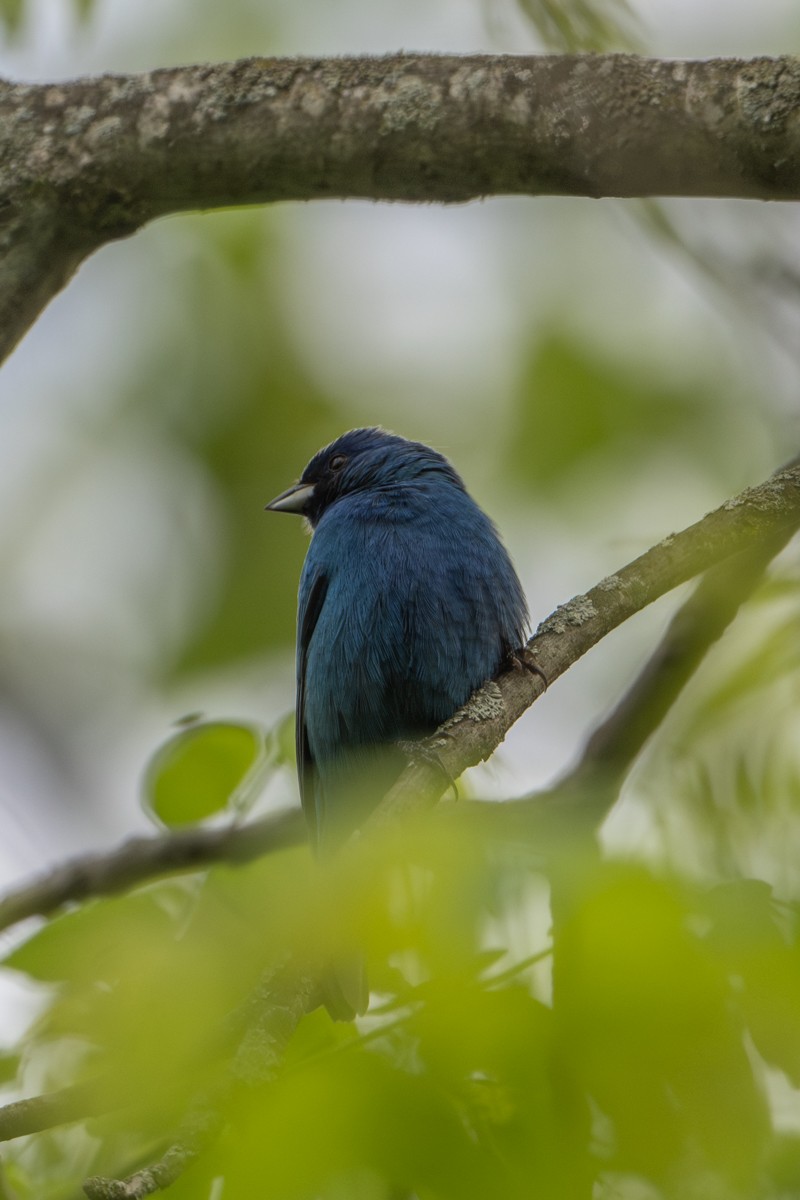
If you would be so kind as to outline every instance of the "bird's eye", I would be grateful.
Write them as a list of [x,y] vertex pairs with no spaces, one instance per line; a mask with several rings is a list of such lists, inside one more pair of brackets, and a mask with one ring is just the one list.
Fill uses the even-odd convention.
[[340,471],[347,462],[347,457],[343,454],[335,454],[330,461],[329,466],[332,471]]

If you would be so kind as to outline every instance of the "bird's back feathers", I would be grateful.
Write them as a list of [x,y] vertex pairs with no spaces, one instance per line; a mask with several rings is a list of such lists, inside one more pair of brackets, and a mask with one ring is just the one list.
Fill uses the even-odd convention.
[[392,744],[431,732],[467,700],[472,691],[497,671],[505,655],[523,642],[528,619],[524,596],[512,564],[491,522],[465,491],[453,469],[433,451],[435,458],[422,469],[407,453],[399,479],[386,470],[371,473],[370,485],[340,495],[320,513],[301,577],[298,628],[298,761],[304,806],[314,835],[323,842],[337,841],[358,824],[371,800],[360,796],[373,772],[373,804],[402,767],[403,760]]

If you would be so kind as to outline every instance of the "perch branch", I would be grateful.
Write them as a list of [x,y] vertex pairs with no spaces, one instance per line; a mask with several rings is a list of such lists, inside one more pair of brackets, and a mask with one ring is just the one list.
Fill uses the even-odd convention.
[[601,823],[614,801],[631,767],[650,736],[659,728],[664,718],[711,648],[719,639],[762,580],[769,563],[785,546],[794,531],[783,530],[762,544],[710,569],[692,594],[674,615],[661,641],[634,682],[609,715],[591,734],[577,763],[553,788],[554,798],[572,791],[580,792],[592,806],[592,823],[596,826]]
[[[667,592],[730,557],[748,552],[774,554],[777,541],[788,539],[800,523],[800,466],[794,463],[776,473],[760,486],[749,488],[680,533],[674,533],[586,593],[561,606],[541,623],[524,650],[551,684],[609,632]],[[544,692],[544,682],[535,672],[517,668],[508,670],[482,688],[428,740],[441,765],[421,760],[410,765],[377,807],[364,828],[403,818],[405,813],[434,804],[447,788],[447,777],[455,779],[467,768],[489,758],[518,718]]]

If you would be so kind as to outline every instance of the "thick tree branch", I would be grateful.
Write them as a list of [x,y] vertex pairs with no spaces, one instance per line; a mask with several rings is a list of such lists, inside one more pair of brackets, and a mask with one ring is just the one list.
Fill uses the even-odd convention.
[[131,233],[155,217],[186,210],[287,200],[357,197],[385,200],[454,202],[495,194],[614,196],[674,195],[782,199],[800,198],[800,59],[658,61],[629,55],[551,56],[546,57],[391,55],[383,58],[263,59],[160,70],[137,76],[106,76],[53,85],[0,84],[0,356],[7,353],[87,254],[108,241]]

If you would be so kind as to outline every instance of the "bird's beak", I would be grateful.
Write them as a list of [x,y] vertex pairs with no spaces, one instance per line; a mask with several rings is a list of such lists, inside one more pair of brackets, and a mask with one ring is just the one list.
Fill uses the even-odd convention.
[[314,496],[314,485],[301,482],[284,491],[265,506],[267,511],[286,512],[304,515],[308,504]]

